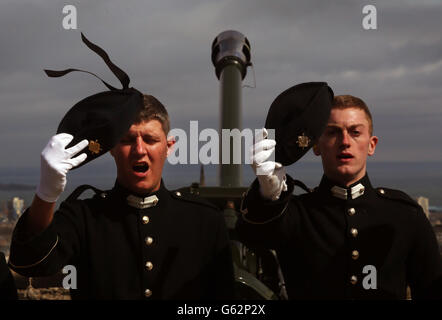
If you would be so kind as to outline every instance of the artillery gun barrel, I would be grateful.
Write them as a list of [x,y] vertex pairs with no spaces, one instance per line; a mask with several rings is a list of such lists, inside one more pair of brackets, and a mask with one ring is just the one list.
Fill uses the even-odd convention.
[[[220,82],[220,96],[221,130],[226,129],[230,130],[237,129],[241,132],[242,126],[241,108],[242,102],[242,82],[245,77],[247,72],[247,68],[250,64],[250,44],[247,38],[241,32],[230,30],[221,33],[215,38],[212,44],[212,62],[215,67],[215,73]],[[242,184],[242,175],[241,164],[234,164],[233,160],[234,150],[242,155],[241,144],[241,140],[235,144],[230,136],[230,158],[228,164],[223,164],[222,159],[222,147],[220,151],[220,156],[219,179],[221,187],[240,187]]]

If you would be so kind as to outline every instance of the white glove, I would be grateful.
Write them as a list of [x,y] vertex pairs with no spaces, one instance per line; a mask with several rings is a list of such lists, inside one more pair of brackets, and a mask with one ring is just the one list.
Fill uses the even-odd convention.
[[51,138],[41,154],[41,161],[40,182],[36,192],[38,197],[47,202],[56,202],[60,194],[63,192],[66,185],[66,175],[69,170],[80,164],[86,159],[87,155],[83,153],[76,157],[72,158],[74,156],[82,150],[88,145],[88,140],[83,140],[76,145],[68,149],[65,148],[73,139],[72,135],[64,133],[60,133]]
[[255,143],[251,149],[251,165],[259,181],[261,195],[265,198],[273,201],[278,200],[282,191],[287,191],[286,176],[285,170],[281,163],[273,161],[267,161],[271,154],[275,151],[276,141],[272,139],[267,139],[268,134],[267,130],[264,128],[258,132],[255,137]]

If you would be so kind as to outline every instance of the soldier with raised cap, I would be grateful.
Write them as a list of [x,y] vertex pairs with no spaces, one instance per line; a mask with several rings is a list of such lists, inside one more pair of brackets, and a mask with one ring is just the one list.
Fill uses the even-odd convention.
[[[284,277],[289,299],[404,299],[407,295],[407,286],[411,287],[411,298],[416,299],[440,299],[442,295],[442,266],[437,241],[432,228],[421,207],[405,193],[397,190],[373,187],[367,173],[367,157],[373,155],[379,138],[373,135],[372,117],[368,108],[361,99],[349,95],[335,96],[326,83],[303,83],[290,88],[277,97],[270,108],[265,127],[275,129],[275,140],[268,138],[266,128],[258,136],[252,154],[252,167],[257,177],[243,200],[241,217],[238,221],[237,230],[242,240],[251,247],[276,249]],[[311,148],[322,159],[323,177],[318,187],[313,190],[286,174],[284,167],[297,161]],[[305,188],[308,193],[293,195],[295,185]],[[270,158],[275,151],[274,161]]]
[[[126,73],[112,63],[104,50],[89,41],[82,35],[83,42],[101,57],[124,86],[118,90],[102,80],[110,90],[86,98],[70,109],[61,122],[56,135],[51,138],[41,155],[41,177],[33,203],[20,218],[15,228],[12,239],[9,264],[16,272],[26,276],[45,276],[54,274],[67,265],[74,266],[77,272],[77,286],[71,289],[71,298],[76,299],[179,299],[183,300],[230,299],[233,294],[233,268],[226,226],[222,214],[215,206],[189,195],[170,191],[166,188],[162,179],[163,166],[174,145],[174,139],[167,136],[170,127],[169,116],[164,106],[154,96],[141,94],[138,90],[129,87],[129,78]],[[102,191],[90,185],[79,186],[61,205],[54,214],[56,202],[65,187],[68,172],[109,151],[114,158],[117,169],[117,178],[112,190]],[[59,77],[78,69],[69,69],[62,71],[45,70],[50,77]],[[94,198],[82,200],[77,199],[88,188],[95,192]]]

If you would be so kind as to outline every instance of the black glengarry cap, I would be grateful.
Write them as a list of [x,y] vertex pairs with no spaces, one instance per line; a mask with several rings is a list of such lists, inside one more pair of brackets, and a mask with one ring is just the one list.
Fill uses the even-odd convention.
[[275,160],[285,166],[292,164],[300,159],[315,144],[322,133],[328,121],[334,95],[332,89],[324,82],[310,82],[296,85],[284,91],[273,101],[268,112],[265,125],[266,129],[275,129],[276,150],[275,151]]
[[111,62],[106,52],[101,48],[89,41],[82,33],[82,41],[93,51],[99,55],[121,83],[123,88],[118,89],[110,85],[93,73],[87,71],[76,69],[67,69],[62,71],[44,70],[49,77],[60,77],[73,71],[85,72],[91,74],[101,80],[110,91],[101,92],[83,99],[72,107],[63,118],[58,126],[57,133],[69,133],[74,137],[73,141],[67,146],[68,148],[85,139],[89,140],[89,145],[84,151],[87,155],[87,159],[80,165],[77,168],[101,156],[115,146],[134,122],[143,105],[143,94],[134,88],[129,88],[130,79],[128,75],[121,69]]

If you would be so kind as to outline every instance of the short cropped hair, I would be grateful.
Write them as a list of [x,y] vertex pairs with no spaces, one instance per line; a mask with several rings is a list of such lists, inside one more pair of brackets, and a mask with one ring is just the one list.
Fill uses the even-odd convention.
[[356,108],[362,110],[366,115],[369,125],[369,131],[370,137],[373,133],[373,123],[372,116],[368,107],[363,100],[357,97],[350,95],[340,95],[334,97],[331,109],[339,109]]
[[166,109],[163,104],[152,95],[143,94],[143,107],[136,117],[135,123],[137,124],[142,122],[146,122],[152,120],[158,120],[161,124],[166,137],[170,129],[170,122],[168,113]]

